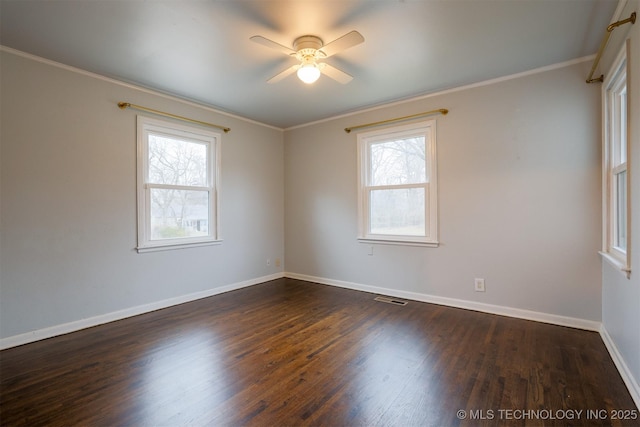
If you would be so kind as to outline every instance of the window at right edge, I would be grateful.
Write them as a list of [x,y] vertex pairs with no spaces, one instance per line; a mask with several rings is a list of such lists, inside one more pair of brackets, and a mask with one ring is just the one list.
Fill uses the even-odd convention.
[[627,60],[626,50],[624,47],[614,62],[603,83],[603,232],[603,256],[622,271],[628,274],[630,270],[628,253],[629,207],[629,187],[627,159],[628,143],[628,127]]

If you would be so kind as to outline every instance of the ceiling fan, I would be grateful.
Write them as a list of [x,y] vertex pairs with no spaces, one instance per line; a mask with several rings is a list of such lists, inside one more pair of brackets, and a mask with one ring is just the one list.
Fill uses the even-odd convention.
[[297,59],[299,63],[288,68],[269,79],[267,83],[275,83],[295,72],[304,83],[310,84],[314,82],[323,74],[343,84],[350,82],[354,77],[324,62],[319,61],[364,42],[364,38],[358,31],[352,31],[325,45],[319,37],[311,35],[304,35],[294,40],[292,49],[261,36],[252,36],[250,40],[279,51],[289,56]]

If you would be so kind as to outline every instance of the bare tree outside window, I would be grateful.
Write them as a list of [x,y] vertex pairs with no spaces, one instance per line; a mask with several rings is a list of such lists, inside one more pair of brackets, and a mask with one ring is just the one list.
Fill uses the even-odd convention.
[[418,122],[358,134],[358,150],[359,166],[358,185],[359,239],[367,241],[390,241],[431,246],[437,246],[437,189],[436,180],[435,119]]
[[425,154],[426,146],[424,137],[409,138],[371,144],[370,151],[370,186],[380,186],[385,188],[372,190],[370,197],[370,231],[374,234],[409,235],[421,236],[425,234],[425,188],[393,188],[393,186],[412,184],[421,184],[427,182],[427,170]]
[[[180,188],[153,188],[151,192],[151,235],[152,239],[198,236],[208,235],[208,192],[188,190]],[[148,143],[149,151],[149,183],[188,187],[205,187],[207,182],[207,146],[204,144],[171,138],[165,136],[150,134]]]
[[171,247],[188,247],[220,243],[218,213],[220,145],[220,135],[209,130],[138,115],[138,251],[142,252],[167,249]]

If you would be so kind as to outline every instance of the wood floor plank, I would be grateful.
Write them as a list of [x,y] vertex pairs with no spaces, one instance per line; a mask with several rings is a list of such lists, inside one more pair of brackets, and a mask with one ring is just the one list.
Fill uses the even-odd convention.
[[[0,352],[0,425],[5,426],[370,426],[640,426],[640,416],[598,333],[411,301],[405,307],[374,301],[372,294],[288,279],[277,280]],[[611,410],[626,410],[637,419],[611,420]],[[579,419],[557,419],[558,410],[568,415],[583,411]]]

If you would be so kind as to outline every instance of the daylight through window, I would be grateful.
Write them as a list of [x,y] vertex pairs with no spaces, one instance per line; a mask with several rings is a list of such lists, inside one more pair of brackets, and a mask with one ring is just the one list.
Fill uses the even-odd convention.
[[603,206],[603,256],[626,273],[630,271],[628,252],[628,203],[627,140],[628,115],[627,108],[627,74],[626,69],[627,63],[626,52],[624,49],[617,58],[604,83],[603,89],[604,115],[603,186],[604,201]]
[[217,176],[219,157],[220,135],[207,130],[139,116],[138,121],[138,250],[168,248],[207,244],[218,241],[217,206],[218,181]]
[[387,129],[358,134],[359,180],[359,239],[364,240],[381,241],[414,244],[437,245],[437,200],[435,150],[435,121],[431,120]]

